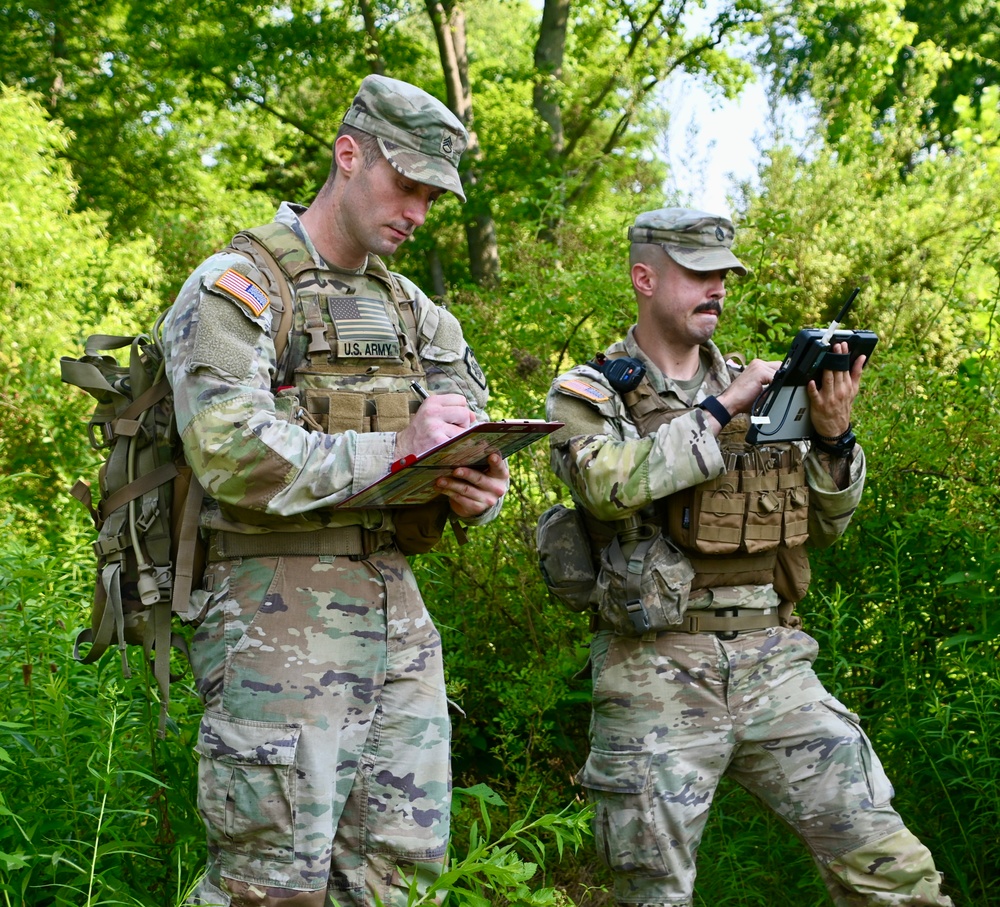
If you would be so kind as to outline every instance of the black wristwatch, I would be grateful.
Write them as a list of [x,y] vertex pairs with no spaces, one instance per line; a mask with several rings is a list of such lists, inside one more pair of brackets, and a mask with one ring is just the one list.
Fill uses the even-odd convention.
[[839,436],[831,437],[823,436],[814,430],[811,436],[812,446],[821,452],[837,458],[845,458],[851,455],[856,445],[856,437],[850,424],[846,431]]
[[724,428],[732,419],[732,415],[720,401],[713,395],[708,397],[696,404],[696,408],[700,408],[712,415],[720,424]]

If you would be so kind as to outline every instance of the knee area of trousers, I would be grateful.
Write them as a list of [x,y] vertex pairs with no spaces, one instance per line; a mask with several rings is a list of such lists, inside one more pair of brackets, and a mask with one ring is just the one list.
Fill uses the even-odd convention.
[[879,904],[936,905],[940,907],[952,907],[951,899],[941,894],[941,877],[935,866],[931,853],[908,829],[904,828],[838,857],[825,867],[846,888],[866,897],[866,903]]
[[301,890],[267,886],[230,879],[223,879],[224,885],[230,896],[230,900],[226,902],[230,907],[324,907],[327,903],[326,890]]

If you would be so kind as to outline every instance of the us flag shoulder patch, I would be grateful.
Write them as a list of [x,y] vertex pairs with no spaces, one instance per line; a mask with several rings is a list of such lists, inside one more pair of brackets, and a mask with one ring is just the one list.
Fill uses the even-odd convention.
[[219,277],[214,285],[243,303],[257,318],[269,307],[269,297],[258,285],[236,270],[230,268]]
[[579,379],[565,379],[559,383],[559,388],[564,391],[570,394],[595,403],[605,403],[611,398],[599,388],[589,383]]

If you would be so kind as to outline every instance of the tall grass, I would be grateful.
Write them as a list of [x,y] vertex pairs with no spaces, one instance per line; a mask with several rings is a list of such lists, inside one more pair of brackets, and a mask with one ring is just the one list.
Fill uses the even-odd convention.
[[5,685],[0,710],[0,771],[3,783],[0,805],[6,820],[0,823],[0,903],[23,905],[169,904],[187,884],[173,858],[201,838],[200,823],[191,810],[192,755],[186,747],[161,745],[152,731],[155,703],[142,670],[130,681],[124,681],[114,657],[98,667],[81,666],[72,658],[72,639],[86,621],[89,578],[80,565],[88,562],[89,551],[54,553],[42,546],[11,539],[0,560],[0,659]]
[[[0,906],[11,907],[180,906],[196,882],[204,861],[203,830],[194,805],[195,767],[191,737],[197,726],[197,703],[191,689],[181,684],[171,703],[170,732],[165,742],[156,737],[158,706],[151,677],[140,669],[131,680],[122,679],[117,654],[108,654],[99,666],[81,666],[72,658],[72,639],[86,621],[89,578],[77,563],[87,563],[89,551],[56,554],[36,545],[14,541],[0,559],[0,664],[6,681],[0,705]],[[490,810],[509,816],[508,807],[487,786],[456,789],[456,815],[478,814],[454,839],[448,871],[430,890],[448,890],[453,904],[571,905],[573,901],[545,882],[544,876],[566,851],[576,851],[589,833],[589,811],[573,803],[558,813],[527,814],[495,825]],[[412,904],[429,902],[413,888]]]

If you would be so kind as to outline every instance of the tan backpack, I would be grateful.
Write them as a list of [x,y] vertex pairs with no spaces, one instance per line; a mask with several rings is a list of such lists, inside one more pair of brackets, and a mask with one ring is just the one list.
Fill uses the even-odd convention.
[[[200,580],[205,558],[198,520],[204,493],[185,460],[174,417],[173,396],[166,378],[161,336],[164,311],[149,332],[132,336],[93,335],[87,339],[83,358],[62,357],[61,380],[89,392],[97,402],[87,428],[92,448],[106,454],[98,474],[96,502],[91,483],[79,480],[70,492],[88,508],[98,534],[94,546],[97,572],[90,627],[77,635],[73,656],[85,664],[95,662],[113,645],[120,650],[125,677],[131,676],[126,646],[141,645],[151,662],[161,698],[159,736],[165,735],[169,694],[171,648],[187,653],[183,637],[174,632],[172,617],[186,618],[192,585]],[[290,290],[280,279],[281,300],[273,300],[272,336],[279,359],[287,343],[293,312]],[[81,656],[80,645],[89,643],[89,649]]]

